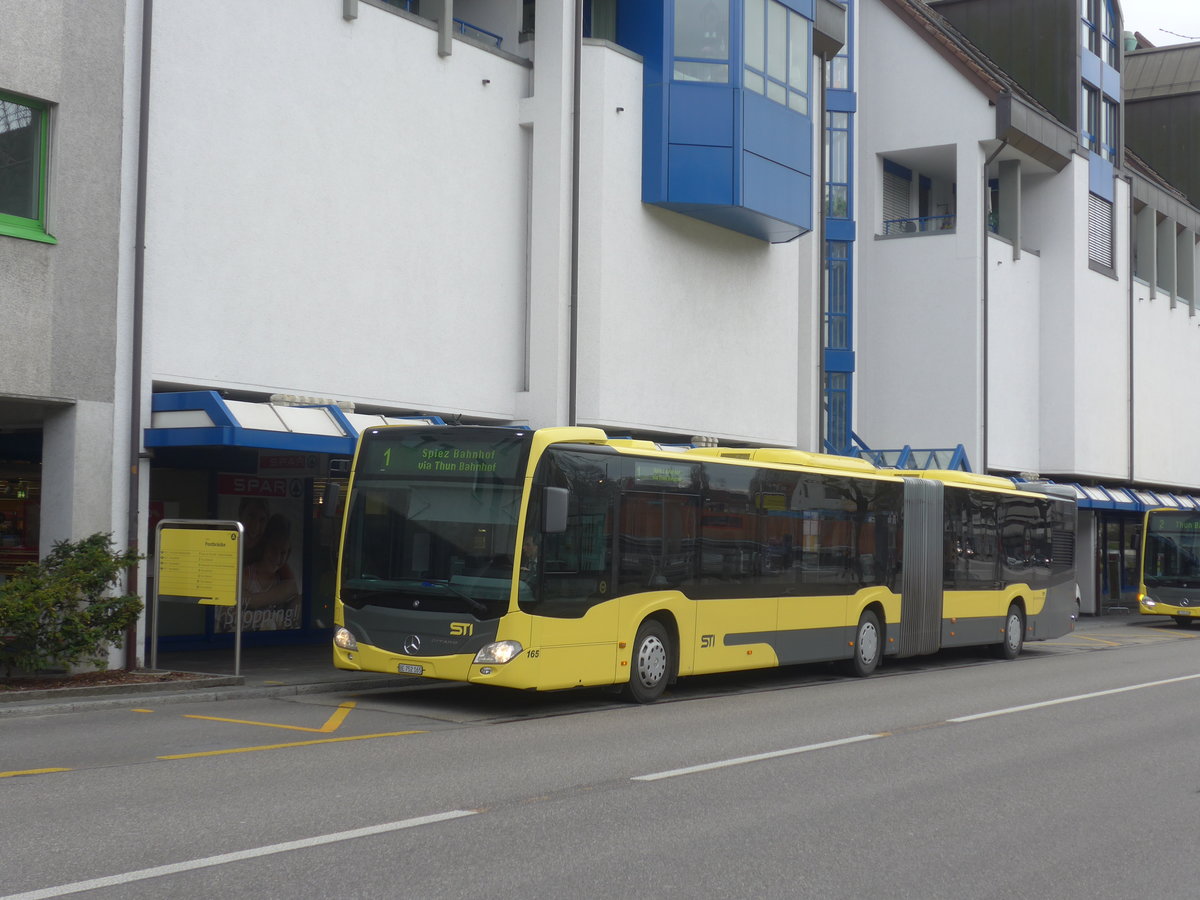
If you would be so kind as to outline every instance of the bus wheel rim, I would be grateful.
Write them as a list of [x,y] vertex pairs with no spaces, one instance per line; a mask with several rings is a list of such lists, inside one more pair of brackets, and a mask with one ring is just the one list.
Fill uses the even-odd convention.
[[637,675],[642,684],[648,687],[653,686],[660,682],[665,675],[667,666],[667,654],[666,647],[658,637],[651,635],[646,638],[638,648],[637,667]]
[[875,657],[878,650],[878,634],[875,628],[869,625],[865,625],[860,630],[858,641],[858,647],[860,659],[865,663],[870,663]]
[[1006,639],[1010,647],[1015,648],[1018,644],[1021,638],[1021,625],[1020,616],[1014,613],[1008,619],[1006,633]]

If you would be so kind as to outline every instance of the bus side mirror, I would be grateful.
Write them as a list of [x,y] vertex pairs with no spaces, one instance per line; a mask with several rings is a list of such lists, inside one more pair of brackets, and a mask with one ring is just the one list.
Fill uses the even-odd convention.
[[542,532],[546,534],[560,534],[567,531],[569,491],[564,488],[547,486],[543,488],[543,513]]
[[321,501],[322,505],[322,513],[325,518],[335,518],[341,494],[341,487],[339,483],[332,481],[328,481],[325,486]]

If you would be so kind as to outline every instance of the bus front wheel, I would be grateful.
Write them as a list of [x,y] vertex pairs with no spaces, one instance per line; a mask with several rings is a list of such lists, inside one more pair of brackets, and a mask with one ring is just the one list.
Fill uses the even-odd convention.
[[642,623],[635,638],[630,664],[630,679],[624,690],[626,698],[635,702],[644,703],[658,699],[663,693],[671,676],[671,664],[673,656],[671,639],[662,623],[650,618]]
[[856,630],[852,656],[847,665],[847,673],[859,677],[867,677],[877,669],[881,660],[883,648],[882,634],[878,617],[872,610],[864,610],[861,616]]
[[1005,617],[1004,638],[1002,642],[994,647],[995,655],[999,658],[1007,660],[1016,659],[1022,652],[1025,627],[1025,620],[1020,608],[1015,604],[1011,604]]
[[1194,619],[1186,616],[1173,616],[1174,620],[1177,625],[1184,628],[1190,627]]

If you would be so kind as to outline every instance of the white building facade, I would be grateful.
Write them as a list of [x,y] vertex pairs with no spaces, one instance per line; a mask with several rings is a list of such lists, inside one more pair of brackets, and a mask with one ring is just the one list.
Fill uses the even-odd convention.
[[[40,533],[20,538],[26,553],[46,552],[53,540],[105,529],[153,554],[154,525],[163,518],[232,519],[253,498],[287,518],[306,600],[302,618],[253,642],[322,640],[327,631],[335,543],[331,499],[358,429],[387,416],[529,426],[584,424],[638,437],[849,452],[880,447],[955,448],[975,471],[1200,495],[1200,462],[1189,449],[1200,420],[1165,390],[1196,355],[1195,207],[1149,173],[1124,165],[1103,102],[1121,101],[1121,57],[1107,53],[1120,14],[1113,0],[1055,0],[1072,62],[1062,108],[968,41],[980,4],[1005,11],[1018,1],[744,0],[649,2],[530,0],[205,0],[127,0],[123,8],[92,12],[106,58],[72,55],[82,21],[65,3],[5,10],[17,27],[0,40],[0,99],[45,115],[50,153],[40,174],[49,210],[0,232],[1,301],[18,328],[3,366],[1,459],[15,472],[22,442],[40,444],[25,462],[41,487]],[[1124,564],[1133,525],[1104,517],[1137,509],[1086,499],[1078,556],[1085,612],[1099,612],[1129,584],[1104,582],[1110,543]],[[230,638],[209,613],[164,609],[159,631],[167,647],[223,646]],[[1096,53],[1079,43],[1089,15],[1097,19]],[[152,591],[153,557],[139,574],[141,593]],[[88,213],[85,236],[67,225]]]

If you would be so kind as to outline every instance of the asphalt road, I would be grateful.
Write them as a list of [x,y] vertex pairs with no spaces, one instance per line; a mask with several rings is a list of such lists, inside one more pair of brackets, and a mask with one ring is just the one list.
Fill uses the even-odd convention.
[[0,773],[41,772],[0,778],[0,889],[6,897],[198,898],[203,897],[648,897],[1195,898],[1200,895],[1200,772],[1194,763],[1200,737],[1200,631],[1142,625],[1096,630],[1033,646],[1015,663],[956,653],[886,666],[881,677],[847,680],[820,666],[681,682],[665,703],[627,706],[598,691],[532,696],[454,686],[89,712],[0,722]]

